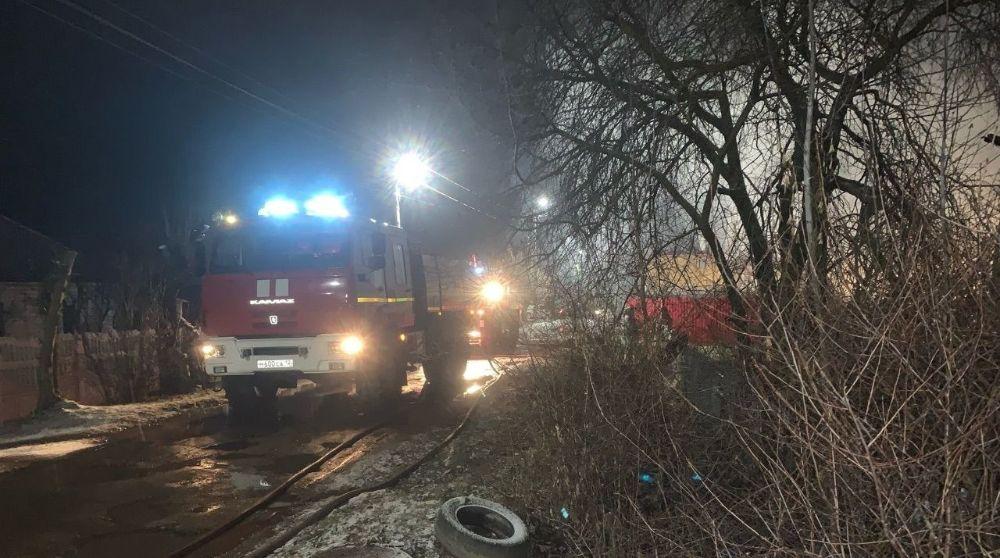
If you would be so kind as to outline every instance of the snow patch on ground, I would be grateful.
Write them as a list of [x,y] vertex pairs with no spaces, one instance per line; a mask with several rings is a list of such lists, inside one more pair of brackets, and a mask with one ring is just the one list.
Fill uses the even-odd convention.
[[[498,433],[492,430],[492,421],[482,415],[492,413],[484,412],[451,444],[395,487],[360,495],[315,524],[305,529],[287,544],[271,555],[277,558],[306,558],[334,548],[370,546],[398,549],[416,558],[439,558],[446,554],[437,542],[434,533],[435,518],[441,505],[454,496],[474,495],[504,503],[504,497],[498,492],[491,475],[507,456],[498,449]],[[329,477],[315,487],[336,494],[386,479],[399,468],[410,463],[447,435],[451,426],[408,437],[397,436],[378,442],[384,449],[371,451],[343,470]]]
[[[411,486],[405,480],[400,486],[359,495],[316,524],[306,529],[288,544],[274,553],[275,557],[293,558],[308,557],[325,550],[347,546],[377,546],[397,549],[408,553],[416,558],[437,558],[439,554],[435,548],[433,529],[435,515],[449,489],[442,486]],[[446,436],[451,429],[441,428],[407,437],[398,436],[381,443],[392,448],[388,451],[375,451],[365,455],[331,478],[322,488],[333,493],[341,493],[354,488],[371,485],[388,478],[396,471],[412,462]]]
[[193,393],[175,396],[155,401],[121,405],[95,406],[83,405],[69,401],[58,402],[53,408],[13,426],[0,427],[0,445],[5,445],[38,442],[55,438],[88,437],[97,437],[139,426],[143,426],[176,416],[193,408],[200,407],[204,408],[221,406],[225,401],[224,393],[211,390],[200,390]]
[[386,479],[397,470],[413,461],[415,457],[431,448],[440,439],[447,435],[449,429],[440,429],[429,432],[421,433],[405,439],[396,438],[384,441],[383,444],[394,446],[392,450],[384,452],[380,451],[368,452],[344,470],[339,472],[330,479],[324,488],[339,492],[361,487]]
[[347,546],[378,546],[401,550],[415,557],[437,556],[433,541],[433,523],[435,514],[440,503],[437,499],[414,498],[415,494],[402,495],[394,490],[382,490],[360,495],[332,513],[324,520],[303,532],[290,544],[275,552],[274,557],[296,558],[308,557],[329,549]]

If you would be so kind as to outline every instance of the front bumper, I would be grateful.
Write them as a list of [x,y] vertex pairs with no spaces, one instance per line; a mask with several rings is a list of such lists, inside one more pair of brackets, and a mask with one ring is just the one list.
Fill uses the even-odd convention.
[[[206,344],[223,348],[220,355],[203,358],[205,369],[210,376],[223,377],[265,373],[286,374],[290,372],[306,374],[336,374],[357,372],[360,354],[349,355],[339,351],[340,343],[349,334],[329,334],[312,337],[243,339],[232,337],[217,337],[201,338],[199,348]],[[361,353],[372,348],[365,347]]]

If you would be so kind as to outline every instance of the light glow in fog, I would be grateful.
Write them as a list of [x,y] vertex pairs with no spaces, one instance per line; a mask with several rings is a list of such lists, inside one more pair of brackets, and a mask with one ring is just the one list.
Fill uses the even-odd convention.
[[263,217],[286,218],[298,213],[299,209],[298,205],[294,200],[281,196],[277,196],[267,200],[258,212],[258,215]]
[[350,216],[349,212],[344,204],[343,199],[330,193],[320,193],[305,201],[305,210],[307,215],[324,218],[345,218]]
[[488,360],[468,360],[465,371],[463,374],[463,379],[467,381],[472,381],[479,380],[483,378],[489,378],[495,376],[495,373]]

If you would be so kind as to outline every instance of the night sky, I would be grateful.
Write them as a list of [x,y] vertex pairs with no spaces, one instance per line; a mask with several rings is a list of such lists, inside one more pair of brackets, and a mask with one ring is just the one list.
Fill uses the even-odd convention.
[[[328,188],[351,196],[353,213],[392,221],[386,163],[395,152],[413,145],[434,156],[434,167],[480,195],[473,195],[439,179],[432,185],[489,213],[501,213],[492,194],[506,185],[510,149],[499,117],[467,84],[462,58],[489,59],[487,32],[494,4],[473,2],[193,0],[145,1],[72,0],[76,4],[222,78],[305,117],[284,114],[95,21],[61,0],[3,0],[0,10],[0,212],[87,252],[131,242],[150,242],[162,231],[162,215],[204,217],[216,210],[230,207],[246,215],[270,194],[302,195]],[[465,252],[500,233],[502,223],[428,192],[409,202],[404,221],[442,251]],[[120,46],[121,50],[71,26],[76,25]],[[68,21],[70,25],[29,7],[29,3]],[[492,89],[479,75],[475,87]]]

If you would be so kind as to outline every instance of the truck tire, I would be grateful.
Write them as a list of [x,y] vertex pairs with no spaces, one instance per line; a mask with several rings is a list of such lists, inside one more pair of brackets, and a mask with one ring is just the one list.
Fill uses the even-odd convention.
[[247,377],[231,378],[224,378],[222,383],[226,396],[228,404],[228,419],[231,424],[241,424],[246,422],[255,414],[257,398],[253,386],[251,378]]
[[[366,363],[356,379],[356,394],[362,408],[366,411],[375,411],[391,407],[398,403],[406,376],[406,361],[404,352],[398,348],[395,350],[383,351],[366,359]],[[392,339],[383,339],[381,346],[386,347],[396,347]]]
[[278,387],[277,383],[266,379],[244,376],[246,377],[232,377],[223,379],[223,387],[225,391],[229,408],[229,420],[232,425],[244,424],[260,418],[276,414],[276,395]]
[[424,374],[429,385],[435,392],[448,393],[460,386],[467,361],[471,352],[465,336],[468,326],[463,316],[445,314],[433,320],[426,334],[426,357],[423,362]]
[[367,411],[375,411],[390,407],[397,403],[400,396],[400,387],[398,383],[398,379],[389,374],[377,373],[373,369],[362,373],[365,376],[358,379],[356,385],[356,394],[361,407]]
[[500,504],[472,496],[453,498],[444,503],[439,510],[435,524],[435,533],[438,540],[447,551],[456,558],[526,558],[529,554],[530,548],[527,526],[516,514]]

